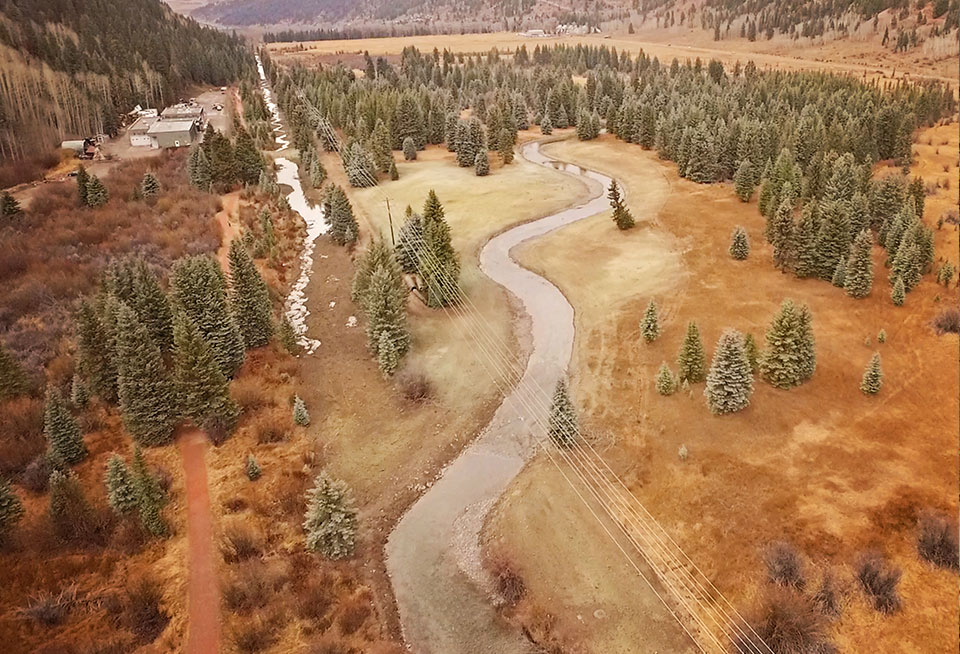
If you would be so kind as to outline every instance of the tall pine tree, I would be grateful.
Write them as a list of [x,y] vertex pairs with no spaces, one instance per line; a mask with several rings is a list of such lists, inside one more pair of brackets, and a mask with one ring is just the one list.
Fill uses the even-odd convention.
[[705,395],[708,406],[713,414],[720,415],[744,410],[749,405],[753,390],[753,377],[748,359],[745,353],[743,336],[735,330],[727,329],[718,341],[711,366],[706,379]]
[[273,331],[271,303],[267,286],[246,249],[240,239],[234,238],[231,243],[229,251],[230,279],[231,286],[229,296],[232,313],[237,322],[247,348],[255,348],[266,344],[272,336]]

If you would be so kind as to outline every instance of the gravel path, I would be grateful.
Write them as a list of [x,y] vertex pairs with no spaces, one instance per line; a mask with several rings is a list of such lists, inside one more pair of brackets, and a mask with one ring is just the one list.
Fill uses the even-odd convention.
[[537,441],[546,435],[529,419],[530,410],[522,398],[536,396],[545,405],[570,361],[574,336],[574,311],[561,292],[547,280],[519,265],[509,253],[516,245],[607,209],[605,193],[610,177],[553,160],[542,153],[536,141],[521,148],[523,158],[580,177],[589,186],[592,198],[585,203],[516,227],[491,239],[479,254],[482,271],[517,297],[530,318],[532,351],[521,381],[507,395],[480,437],[446,468],[439,480],[410,508],[394,529],[386,545],[386,565],[392,581],[406,643],[416,654],[525,654],[532,651],[531,643],[501,620],[495,611],[480,563],[479,532],[486,514],[535,450]]

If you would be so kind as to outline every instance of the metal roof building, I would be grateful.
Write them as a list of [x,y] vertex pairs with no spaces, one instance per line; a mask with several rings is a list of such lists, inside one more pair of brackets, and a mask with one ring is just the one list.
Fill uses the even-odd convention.
[[195,119],[163,119],[152,124],[146,132],[147,136],[155,143],[152,147],[160,148],[183,147],[188,146],[198,140],[199,134],[199,129]]

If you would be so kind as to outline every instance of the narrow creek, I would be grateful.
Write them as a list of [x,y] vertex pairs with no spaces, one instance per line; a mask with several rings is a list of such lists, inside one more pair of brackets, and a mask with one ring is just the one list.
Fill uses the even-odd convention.
[[393,586],[406,644],[416,654],[474,654],[479,651],[501,654],[525,654],[533,650],[529,642],[500,619],[490,599],[488,584],[480,565],[480,530],[487,513],[535,451],[539,440],[546,436],[530,417],[530,397],[536,397],[544,405],[533,410],[545,412],[556,382],[568,367],[574,339],[574,310],[561,292],[549,281],[518,264],[511,255],[512,249],[520,244],[607,209],[605,190],[612,179],[602,174],[550,158],[535,141],[521,148],[523,158],[579,178],[589,186],[591,198],[586,202],[506,231],[489,240],[480,253],[480,270],[519,299],[529,317],[532,347],[528,363],[518,384],[506,396],[482,434],[444,470],[439,480],[415,503],[397,524],[386,543],[386,564]]
[[[307,335],[306,319],[309,313],[305,291],[313,271],[315,242],[320,235],[326,232],[328,228],[321,205],[311,205],[303,193],[297,164],[284,157],[275,157],[274,161],[277,168],[277,183],[292,187],[292,192],[285,194],[289,205],[304,221],[307,232],[300,258],[300,273],[285,301],[284,311],[293,328],[300,346],[306,354],[312,354],[322,342]],[[289,141],[280,117],[278,105],[274,102],[261,60],[258,55],[256,58],[262,94],[271,116],[271,125],[280,151],[288,147]]]

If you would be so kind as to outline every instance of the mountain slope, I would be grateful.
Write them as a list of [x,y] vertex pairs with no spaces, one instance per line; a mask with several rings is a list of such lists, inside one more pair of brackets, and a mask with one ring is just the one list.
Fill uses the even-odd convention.
[[236,78],[252,64],[252,57],[238,38],[198,24],[195,20],[177,15],[159,0],[0,0],[0,159],[18,159],[54,145],[62,139],[115,131],[117,114],[129,111],[134,105],[156,106],[171,102],[191,83],[223,84]]

